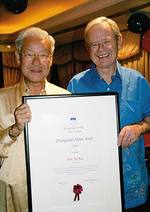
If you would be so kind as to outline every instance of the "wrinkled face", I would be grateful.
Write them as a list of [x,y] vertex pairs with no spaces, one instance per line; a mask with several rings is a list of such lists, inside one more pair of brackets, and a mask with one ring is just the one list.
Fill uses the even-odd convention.
[[42,82],[47,76],[50,70],[50,68],[52,64],[52,58],[50,42],[48,40],[44,39],[41,37],[37,37],[33,36],[35,37],[29,37],[25,38],[23,45],[23,46],[19,55],[20,65],[20,67],[25,78],[28,82],[37,83]]
[[120,48],[120,44],[121,40],[117,41],[116,37],[113,33],[110,26],[107,24],[102,25],[99,24],[95,25],[89,30],[87,38],[87,43],[88,49],[91,59],[96,66],[97,68],[97,70],[108,69],[115,69],[116,60],[118,52],[118,48]]

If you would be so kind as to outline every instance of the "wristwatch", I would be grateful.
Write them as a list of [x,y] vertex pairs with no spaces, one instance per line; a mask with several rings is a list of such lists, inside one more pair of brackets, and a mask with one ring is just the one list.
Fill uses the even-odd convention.
[[15,141],[20,134],[21,133],[17,134],[19,133],[15,134],[12,129],[13,126],[12,125],[9,129],[9,137],[13,140]]

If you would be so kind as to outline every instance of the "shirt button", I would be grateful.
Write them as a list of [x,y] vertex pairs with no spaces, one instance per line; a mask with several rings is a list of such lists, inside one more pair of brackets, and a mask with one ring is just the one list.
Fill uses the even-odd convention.
[[110,88],[107,88],[107,91],[110,91]]

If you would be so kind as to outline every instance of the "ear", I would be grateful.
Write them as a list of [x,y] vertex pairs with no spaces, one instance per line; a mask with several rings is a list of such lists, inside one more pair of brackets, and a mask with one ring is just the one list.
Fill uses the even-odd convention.
[[52,66],[53,62],[53,53],[50,59],[50,68]]
[[86,49],[88,53],[90,53],[90,49],[87,45],[86,48]]
[[18,51],[16,49],[15,54],[16,60],[18,65],[20,65],[20,55]]
[[123,43],[122,39],[122,35],[118,37],[118,49],[119,51],[122,47],[122,41]]

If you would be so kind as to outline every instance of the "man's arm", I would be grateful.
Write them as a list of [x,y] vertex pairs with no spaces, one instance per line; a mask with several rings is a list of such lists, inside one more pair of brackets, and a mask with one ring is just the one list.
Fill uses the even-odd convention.
[[123,147],[127,147],[136,141],[142,134],[150,132],[150,116],[147,117],[142,121],[135,124],[126,126],[122,128],[119,134],[118,143],[118,145]]
[[31,112],[29,106],[25,104],[23,104],[16,108],[16,109],[14,113],[15,121],[15,123],[11,126],[6,129],[3,129],[0,125],[0,158],[4,158],[8,157],[8,150],[11,145],[17,140],[17,138],[23,130],[24,129],[24,125],[25,123],[30,121],[31,119]]

